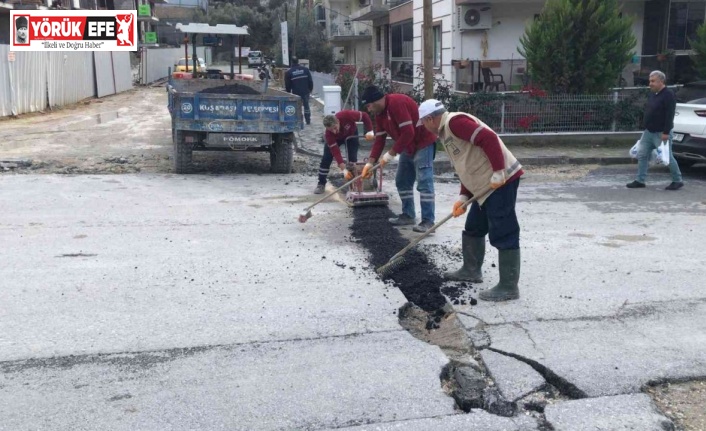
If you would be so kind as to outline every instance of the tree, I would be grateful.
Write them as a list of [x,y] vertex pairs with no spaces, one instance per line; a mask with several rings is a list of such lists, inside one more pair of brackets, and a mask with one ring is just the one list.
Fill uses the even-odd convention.
[[[316,23],[312,13],[302,13],[299,18],[299,24],[300,34],[296,42],[296,49],[297,57],[309,60],[310,70],[328,73],[332,71],[334,66],[333,47],[328,41],[322,27]],[[281,53],[281,33],[279,24],[277,24],[275,34],[276,41],[273,48],[275,57],[278,64],[282,64]],[[294,28],[294,14],[290,13],[288,16],[288,26],[290,38],[290,43],[293,43],[292,32]],[[290,53],[292,47],[290,44]]]
[[620,16],[620,7],[617,0],[548,0],[539,18],[529,25],[520,41],[521,47],[517,49],[527,61],[529,71],[534,83],[553,93],[603,93],[616,84],[623,69],[632,57],[636,39],[632,32],[632,17]]
[[697,30],[694,39],[689,39],[691,47],[694,52],[692,59],[699,76],[702,79],[706,79],[706,24],[701,24]]

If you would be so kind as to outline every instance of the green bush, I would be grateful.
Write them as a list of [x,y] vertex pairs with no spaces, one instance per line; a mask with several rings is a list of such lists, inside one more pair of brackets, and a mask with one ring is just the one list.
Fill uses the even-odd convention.
[[529,70],[533,80],[538,86],[552,93],[593,94],[602,94],[615,85],[623,69],[631,59],[636,42],[632,29],[632,17],[620,16],[620,6],[617,0],[548,0],[539,18],[529,25],[520,41],[519,53],[526,58]]
[[697,29],[695,38],[689,40],[694,53],[692,57],[693,62],[698,74],[701,79],[706,79],[706,25],[702,24]]

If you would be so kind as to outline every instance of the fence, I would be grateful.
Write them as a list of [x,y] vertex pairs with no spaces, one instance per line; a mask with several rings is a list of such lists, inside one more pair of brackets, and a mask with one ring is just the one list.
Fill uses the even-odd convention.
[[[616,88],[608,94],[596,95],[572,95],[568,94],[550,95],[540,90],[520,92],[478,92],[474,93],[456,92],[444,93],[443,89],[450,89],[451,82],[445,81],[438,84],[436,98],[440,99],[451,112],[458,111],[467,112],[477,116],[500,134],[559,133],[594,132],[631,132],[641,130],[645,105],[649,91],[648,88]],[[312,72],[315,87],[314,92],[321,96],[323,85],[335,85],[336,75]],[[409,93],[420,102],[421,94]],[[343,109],[358,109],[350,105]]]
[[477,116],[499,133],[504,134],[587,132],[612,132],[640,130],[648,90],[644,88],[616,89],[611,94],[601,95],[548,95],[541,91],[514,93],[482,93],[463,94],[455,93],[444,100],[449,111],[469,112]]
[[[148,84],[169,76],[168,73],[169,68],[174,68],[174,64],[181,58],[185,58],[185,52],[184,48],[147,48],[141,50],[140,81],[141,84]],[[211,51],[203,47],[197,47],[197,58],[203,58],[207,65],[211,63]],[[189,44],[188,51],[188,55],[192,57],[193,49]]]
[[[454,60],[450,61],[455,73],[455,90],[464,92],[475,91],[517,91],[531,83],[531,72],[528,68],[526,60],[522,58],[511,58],[509,59],[474,60]],[[693,64],[688,55],[680,55],[664,57],[656,55],[635,55],[630,63],[625,66],[619,75],[615,77],[614,87],[626,87],[647,86],[650,73],[655,70],[660,70],[666,73],[668,84],[689,82],[697,79]],[[410,82],[412,72],[411,63],[395,66],[395,62],[391,62],[393,71],[402,70],[407,67],[406,72],[396,72],[404,75],[400,80]]]
[[0,45],[0,117],[40,111],[50,107],[56,107],[78,102],[83,99],[96,96],[96,88],[105,88],[101,95],[107,95],[132,88],[128,52],[120,52],[110,53],[113,59],[109,68],[97,69],[94,54],[102,54],[90,52],[14,52],[12,62],[9,54],[9,45]]

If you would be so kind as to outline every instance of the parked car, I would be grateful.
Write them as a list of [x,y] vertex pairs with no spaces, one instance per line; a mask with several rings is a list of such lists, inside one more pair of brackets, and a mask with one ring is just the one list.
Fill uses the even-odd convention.
[[[193,63],[191,57],[187,58],[183,58],[179,59],[177,63],[174,66],[174,72],[186,72],[186,66],[188,60],[189,71],[193,72],[192,67],[193,69]],[[197,72],[206,72],[206,64],[203,58],[198,58],[199,65],[197,67]]]
[[261,51],[253,51],[251,50],[248,55],[248,65],[251,66],[258,66],[262,64],[263,63],[263,59],[264,57]]
[[677,102],[674,123],[672,151],[680,166],[688,167],[697,163],[706,163],[706,81],[698,81],[683,85],[676,93]]

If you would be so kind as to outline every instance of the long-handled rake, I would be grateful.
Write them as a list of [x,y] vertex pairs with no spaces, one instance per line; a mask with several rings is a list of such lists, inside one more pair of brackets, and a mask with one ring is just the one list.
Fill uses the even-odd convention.
[[[393,273],[405,264],[404,254],[414,247],[425,238],[434,232],[435,230],[453,217],[453,211],[443,219],[435,224],[427,231],[413,240],[405,247],[391,258],[387,263],[376,269],[376,273],[384,279]],[[486,189],[482,194],[474,196],[465,202],[462,206],[462,208],[466,208],[466,207],[479,199],[479,197],[485,197],[491,189]]]
[[[311,209],[315,206],[327,199],[359,179],[362,178],[362,173],[355,177],[325,196],[320,199],[313,204],[304,209],[300,214],[298,218],[300,223],[304,223],[313,216]],[[382,163],[377,163],[372,169],[373,171],[379,167]]]

